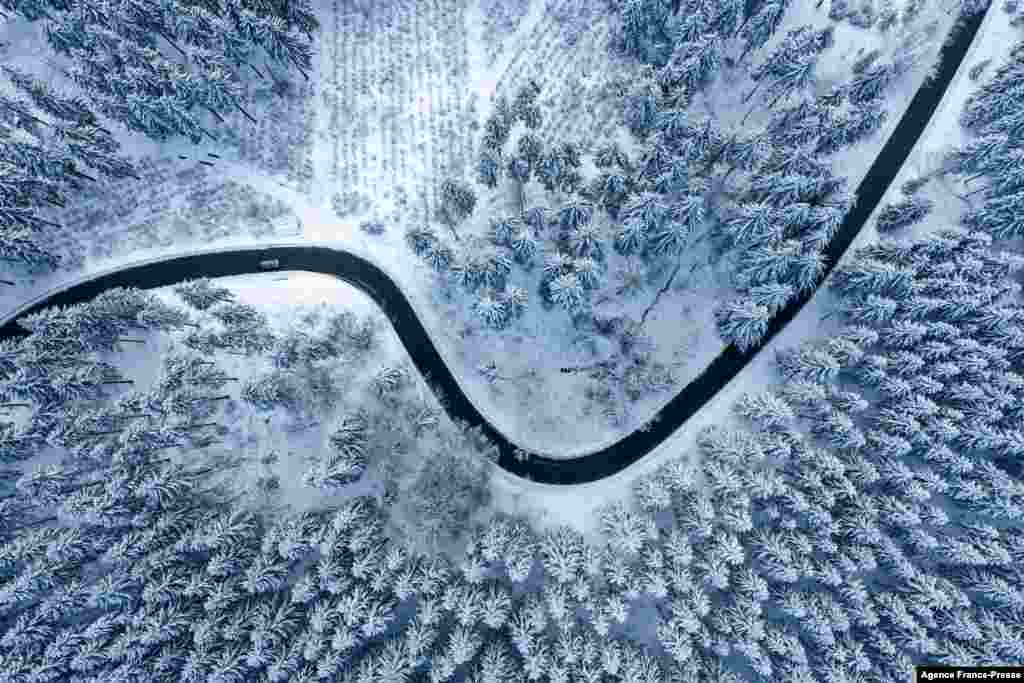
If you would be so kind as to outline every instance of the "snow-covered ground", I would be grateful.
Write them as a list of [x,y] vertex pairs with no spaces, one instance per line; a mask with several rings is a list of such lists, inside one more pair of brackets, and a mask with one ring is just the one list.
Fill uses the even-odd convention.
[[[435,322],[432,330],[449,349],[447,356],[461,359],[462,381],[473,389],[468,392],[485,414],[524,448],[555,458],[577,457],[614,442],[649,419],[675,392],[651,392],[629,406],[624,418],[613,424],[584,397],[586,389],[595,383],[583,373],[560,373],[562,367],[591,366],[606,359],[611,352],[605,338],[597,337],[598,347],[584,345],[565,315],[531,308],[511,329],[500,333],[484,330],[474,323],[469,301],[460,296],[451,301],[435,296],[441,324]],[[825,53],[817,71],[820,92],[825,92],[834,84],[850,77],[852,62],[877,47],[883,60],[890,57],[903,38],[914,35],[924,40],[919,67],[894,85],[885,106],[889,115],[880,133],[833,156],[833,171],[848,178],[848,187],[855,189],[899,120],[907,104],[934,64],[939,48],[955,20],[955,11],[946,3],[926,3],[915,21],[883,33],[829,20],[825,8],[816,8],[813,3],[794,3],[773,41],[761,53],[762,59],[786,32],[798,26],[835,27],[836,46]],[[689,254],[681,276],[652,309],[643,330],[657,343],[652,359],[672,369],[678,388],[697,375],[724,347],[715,330],[713,311],[717,303],[733,295],[729,283],[704,265],[707,255],[697,248]],[[506,185],[493,192],[481,191],[481,209],[457,228],[464,241],[468,235],[487,236],[491,219],[508,215],[511,193]],[[695,109],[716,117],[726,125],[745,111],[737,88],[717,87],[695,101]],[[631,302],[615,296],[594,303],[607,311],[639,319],[666,278],[662,276]],[[610,82],[631,72],[629,64],[615,63],[614,73],[596,81],[585,67],[570,75],[585,92],[584,101],[599,101],[599,92]],[[574,48],[578,54],[590,56],[607,48],[607,32],[598,25]],[[546,80],[542,98],[546,118],[568,95]],[[533,184],[527,187],[529,204],[558,209],[557,198]],[[536,276],[514,271],[509,283],[536,292]],[[498,368],[499,380],[490,383],[477,376],[476,368],[491,362]],[[572,136],[553,135],[546,121],[541,137],[546,143],[578,140]],[[609,255],[608,280],[626,266],[625,259]],[[599,129],[583,141],[604,140],[605,130]],[[463,337],[467,328],[479,342],[467,343]],[[499,93],[512,96],[515,89],[499,88]],[[618,139],[630,142],[620,126]],[[617,124],[617,114],[607,117],[610,124]],[[760,123],[755,114],[750,125]]]
[[[218,351],[209,358],[232,379],[221,392],[232,397],[208,420],[224,427],[218,444],[200,452],[183,452],[174,456],[192,463],[225,450],[245,463],[220,476],[231,492],[248,492],[240,504],[298,511],[317,509],[338,496],[383,494],[381,482],[369,474],[330,497],[303,483],[303,475],[309,468],[311,459],[323,459],[330,447],[326,440],[341,412],[358,404],[373,412],[362,393],[375,373],[385,367],[412,367],[411,361],[398,336],[376,304],[362,290],[330,276],[298,271],[284,271],[213,279],[214,284],[230,289],[238,303],[250,304],[266,315],[270,329],[281,335],[294,328],[314,334],[316,324],[344,311],[374,322],[376,332],[373,349],[356,363],[337,362],[331,366],[332,380],[339,389],[340,401],[332,408],[299,417],[280,408],[262,413],[240,399],[241,388],[247,381],[269,371],[273,367],[268,356],[238,356]],[[118,366],[126,379],[133,380],[132,391],[146,392],[154,388],[161,376],[164,359],[170,350],[187,351],[181,342],[182,332],[145,334],[145,344],[124,344],[121,351],[101,354],[102,359]],[[412,392],[419,402],[437,411],[441,424],[448,428],[453,425],[424,380],[413,373]],[[49,448],[36,457],[17,464],[26,473],[38,465],[58,461],[57,452]],[[169,304],[188,309],[171,286],[152,290]],[[258,479],[276,479],[280,487],[266,497],[259,493]],[[428,435],[419,443],[413,458],[425,456],[433,443]],[[189,311],[204,326],[216,324],[208,314]],[[14,409],[7,417],[18,424],[28,413]],[[114,399],[119,389],[111,389]]]
[[[834,312],[835,298],[825,281],[801,312],[731,381],[697,414],[646,456],[621,472],[596,482],[568,487],[535,483],[498,471],[494,477],[499,507],[505,499],[520,510],[525,500],[530,514],[541,525],[569,524],[594,538],[598,536],[598,508],[611,502],[628,499],[635,483],[667,462],[678,459],[688,459],[697,455],[696,437],[706,428],[740,423],[732,414],[733,404],[745,393],[763,390],[782,381],[775,366],[776,351],[796,346],[807,340],[826,337],[841,326],[830,314]],[[958,119],[967,98],[1002,63],[1021,37],[1022,28],[1009,26],[1011,17],[997,4],[992,4],[964,60],[906,164],[866,225],[844,256],[843,261],[849,259],[856,249],[879,240],[874,221],[885,204],[899,198],[899,188],[905,180],[934,171],[945,153],[964,142]],[[948,197],[945,208],[937,207],[931,216],[913,229],[914,237],[959,225],[960,200],[951,196],[951,190],[961,194],[964,189],[958,180],[951,188],[933,180],[921,189],[931,198]],[[976,83],[968,78],[971,68],[991,58],[991,63]]]
[[[328,498],[302,482],[302,476],[309,466],[306,457],[321,458],[328,452],[327,437],[333,425],[334,413],[318,415],[319,424],[296,430],[289,424],[294,421],[281,410],[261,414],[237,398],[240,390],[247,380],[268,371],[271,366],[266,358],[255,358],[217,353],[216,364],[238,381],[228,386],[235,399],[228,404],[221,419],[230,432],[224,438],[225,445],[246,458],[253,466],[231,471],[230,486],[243,490],[255,490],[257,477],[275,476],[281,485],[265,502],[297,511],[320,508]],[[230,290],[238,302],[253,305],[266,315],[272,331],[280,334],[293,327],[309,330],[310,325],[302,323],[302,317],[312,312],[328,315],[347,310],[362,318],[369,316],[380,321],[378,343],[373,350],[372,364],[354,368],[338,381],[364,381],[379,365],[397,365],[408,358],[391,326],[383,323],[383,316],[371,299],[361,291],[337,279],[312,273],[284,272],[216,278],[215,283]],[[368,479],[349,487],[351,494],[379,492],[375,482]],[[169,287],[154,290],[170,303],[181,306],[182,302]],[[273,463],[263,464],[270,454],[277,456]]]
[[[559,115],[545,119],[544,139],[572,139],[562,120],[570,86],[555,87],[559,74],[572,72],[573,57],[595,64],[608,33],[600,21],[569,50],[560,41],[558,23],[542,11],[542,0],[534,0],[491,63],[468,39],[478,32],[479,9],[467,3],[418,5],[400,12],[390,24],[381,25],[336,3],[323,7],[313,83],[290,111],[299,119],[273,119],[282,131],[307,126],[312,115],[313,131],[294,161],[311,167],[309,180],[296,179],[295,170],[284,173],[229,144],[197,150],[186,143],[160,145],[126,134],[126,145],[139,156],[161,158],[145,182],[105,188],[80,211],[141,196],[137,208],[113,210],[78,223],[83,230],[101,221],[102,234],[79,232],[69,244],[83,256],[81,267],[47,276],[19,277],[19,287],[0,292],[0,306],[7,312],[68,280],[144,258],[202,248],[302,242],[337,246],[372,259],[394,278],[406,293],[465,392],[496,427],[524,448],[554,457],[575,457],[615,440],[656,411],[671,395],[658,393],[633,406],[634,419],[616,430],[601,415],[583,415],[582,374],[561,374],[558,369],[594,357],[573,348],[569,321],[541,312],[535,301],[520,330],[473,345],[460,336],[466,306],[441,306],[431,272],[415,259],[403,241],[404,228],[431,216],[437,177],[443,172],[466,173],[481,121],[488,113],[487,96],[511,92],[542,66],[551,66],[542,100]],[[696,278],[664,296],[647,324],[683,384],[721,350],[709,313],[723,292]],[[855,188],[925,75],[922,68],[894,90],[888,103],[889,119],[881,134],[838,155],[835,164]],[[893,49],[894,39],[842,23],[836,27],[836,44],[818,70],[823,84],[842,78],[857,55],[875,47]],[[938,21],[924,65],[930,64],[954,17],[943,4],[925,4],[916,26]],[[803,23],[823,26],[831,22],[813,3],[795,3],[778,34]],[[7,50],[12,59],[53,76],[26,33]],[[248,191],[226,203],[213,215],[201,214],[213,197],[223,193],[228,182]],[[484,360],[494,360],[503,376],[519,378],[489,383],[476,370]],[[386,234],[372,237],[357,229],[360,222],[372,218],[385,220]],[[595,95],[602,80],[590,72],[576,74],[574,82]],[[280,143],[280,135],[262,124],[258,133],[268,146]],[[994,22],[987,21],[975,43],[1003,44],[987,38]],[[615,123],[609,111],[597,111],[586,122]],[[478,210],[480,224],[459,229],[478,232],[491,216]],[[251,124],[232,120],[242,132]],[[182,203],[190,187],[195,200]],[[223,157],[210,161],[208,150]],[[214,166],[197,165],[201,157]]]

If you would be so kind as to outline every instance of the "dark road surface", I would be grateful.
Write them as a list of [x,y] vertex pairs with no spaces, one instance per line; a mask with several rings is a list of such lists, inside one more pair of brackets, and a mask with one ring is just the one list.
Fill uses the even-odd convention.
[[[168,258],[154,263],[122,269],[73,286],[31,306],[21,316],[49,306],[85,302],[110,287],[158,288],[192,278],[229,276],[266,272],[259,262],[277,258],[279,270],[310,271],[334,276],[367,292],[387,315],[419,371],[425,376],[452,417],[480,427],[500,448],[499,466],[511,473],[542,483],[569,485],[595,481],[618,472],[651,451],[689,419],[750,362],[756,352],[791,321],[813,294],[804,294],[776,315],[762,344],[742,354],[731,345],[708,365],[704,372],[682,389],[659,413],[647,431],[636,431],[606,448],[583,457],[560,461],[531,455],[525,462],[514,459],[515,446],[486,421],[465,396],[402,292],[386,274],[370,262],[344,251],[312,246],[237,250]],[[829,262],[826,277],[872,213],[921,134],[968,49],[985,14],[965,19],[946,41],[934,79],[921,87],[857,190],[857,201],[826,251]],[[1,338],[23,336],[27,333],[13,321],[0,328]]]

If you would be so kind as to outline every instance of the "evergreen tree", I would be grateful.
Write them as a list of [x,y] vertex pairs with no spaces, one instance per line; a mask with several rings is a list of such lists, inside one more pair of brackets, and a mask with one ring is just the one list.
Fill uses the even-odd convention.
[[776,211],[773,206],[765,202],[740,204],[722,224],[735,244],[752,246],[777,241],[782,235],[779,224],[776,219]]
[[621,6],[621,44],[625,52],[645,63],[657,63],[665,58],[662,55],[666,47],[671,44],[671,38],[666,33],[667,20],[670,15],[668,3],[663,0],[627,0]]
[[647,243],[647,229],[646,224],[641,217],[634,216],[626,219],[623,223],[615,238],[614,244],[618,252],[624,255],[643,253]]
[[298,400],[298,390],[293,380],[289,374],[279,369],[262,376],[246,382],[243,387],[241,393],[242,399],[261,410],[272,410],[275,406],[296,407]]
[[795,419],[795,414],[788,404],[770,391],[744,394],[736,403],[733,408],[737,414],[751,421],[758,426],[765,429],[771,429],[785,427]]
[[742,254],[739,269],[736,275],[737,283],[741,286],[750,287],[786,281],[797,264],[800,253],[800,244],[793,240],[787,240],[776,245],[770,246],[760,246],[749,249]]
[[552,192],[558,186],[563,170],[562,162],[560,158],[556,157],[547,157],[540,160],[539,168],[541,181],[547,191]]
[[[721,41],[716,34],[707,34],[677,43],[667,64],[658,71],[657,78],[664,91],[682,88],[688,93],[696,93],[708,87],[716,79],[721,63]],[[645,130],[651,126],[644,126]]]
[[658,193],[663,194],[674,194],[686,192],[690,188],[690,183],[688,165],[685,159],[680,158],[672,161],[669,166],[666,172],[658,176],[655,181],[655,188]]
[[473,212],[476,206],[477,198],[471,187],[464,183],[449,179],[442,182],[440,190],[441,210],[442,216],[452,229],[462,220],[469,217]]
[[797,105],[773,110],[767,128],[767,134],[772,143],[781,147],[797,147],[809,144],[821,133],[823,119],[827,119],[828,115],[817,103],[804,97]]
[[853,323],[865,323],[882,324],[892,321],[899,308],[899,302],[893,299],[869,293],[866,297],[848,298],[843,302],[843,311]]
[[781,350],[777,353],[777,362],[780,370],[787,380],[803,380],[822,383],[835,379],[838,375],[842,367],[837,358],[825,349],[810,343],[800,347]]
[[228,327],[248,327],[266,324],[266,317],[254,305],[238,302],[227,302],[216,306],[210,309],[210,314],[215,318]]
[[597,288],[600,283],[600,268],[597,261],[593,258],[588,256],[584,256],[574,260],[573,265],[573,271],[580,283],[585,289],[590,290]]
[[558,215],[560,225],[564,231],[569,232],[576,230],[582,226],[590,224],[593,216],[593,207],[588,204],[578,202],[574,202],[564,207],[560,210]]
[[872,65],[856,74],[851,82],[847,92],[849,100],[852,105],[863,105],[883,98],[891,85],[899,75],[895,65],[890,63]]
[[819,252],[810,251],[801,253],[795,257],[789,279],[797,290],[804,293],[813,291],[824,274],[826,266],[825,256]]
[[547,293],[551,302],[563,308],[572,314],[582,307],[585,297],[584,290],[576,274],[570,272],[556,277],[547,284]]
[[745,20],[740,30],[740,35],[745,45],[740,61],[744,60],[748,54],[766,44],[781,23],[787,4],[780,0],[767,0],[754,15]]
[[767,107],[772,109],[778,101],[808,87],[813,84],[814,71],[817,61],[817,54],[802,54],[783,41],[778,50],[769,57],[760,68],[752,73],[757,86],[743,99],[748,102],[764,83],[769,86],[761,95],[772,98]]
[[208,278],[201,278],[196,280],[189,280],[174,286],[173,290],[189,305],[199,310],[206,310],[218,303],[232,301],[234,296],[229,289],[216,285]]
[[484,288],[480,293],[474,305],[474,310],[476,314],[486,326],[500,329],[505,326],[508,320],[508,314],[505,307],[504,301],[491,290]]
[[530,228],[521,225],[512,236],[509,244],[513,252],[513,257],[519,264],[529,264],[538,251],[538,243]]
[[1005,134],[992,134],[982,136],[963,147],[955,150],[946,158],[945,167],[949,172],[960,174],[982,174],[1005,167],[1004,160],[1011,146],[1009,140]]
[[503,96],[499,96],[495,103],[495,108],[491,115],[485,122],[485,133],[483,141],[484,147],[496,154],[500,154],[502,148],[508,140],[515,118],[507,99]]
[[840,265],[833,275],[830,286],[845,296],[876,294],[898,298],[902,298],[910,295],[913,279],[913,271],[908,269],[873,259],[864,254],[857,253],[851,260]]
[[753,287],[746,291],[746,296],[756,305],[765,306],[773,315],[789,303],[796,295],[796,289],[789,284],[775,283],[766,283],[766,284]]
[[24,227],[23,218],[18,218],[20,226],[0,233],[0,260],[13,261],[22,263],[33,268],[40,267],[46,270],[53,270],[60,263],[61,257],[46,250],[39,242],[31,230]]
[[800,175],[819,178],[830,175],[828,166],[818,159],[810,148],[805,145],[788,149],[784,148],[775,151],[768,161],[768,165],[764,170],[785,175]]
[[499,162],[491,154],[485,154],[480,160],[478,166],[478,182],[492,189],[497,188],[501,168]]
[[1012,208],[1006,209],[995,208],[986,205],[978,209],[969,210],[962,218],[964,225],[975,230],[985,231],[995,239],[1008,239],[1024,233],[1024,220],[1021,213]]
[[[687,112],[682,109],[673,109],[658,113],[654,124],[657,130],[666,140],[674,142],[682,142],[696,131],[690,126]],[[622,152],[617,143],[612,143],[599,149],[595,156],[595,164],[600,168],[607,168],[613,166],[617,166],[625,170],[629,167],[628,157]]]
[[714,29],[719,35],[727,38],[731,37],[737,32],[739,25],[745,14],[744,7],[744,3],[739,0],[725,0],[722,2],[717,3],[717,14],[713,22]]
[[852,109],[848,119],[839,123],[849,128],[846,137],[846,144],[852,144],[864,139],[881,128],[887,117],[888,113],[878,105],[869,105]]
[[635,95],[627,96],[625,100],[624,121],[627,127],[634,136],[643,139],[652,131],[657,120],[658,112],[656,98],[648,93]]
[[771,312],[768,307],[756,304],[748,299],[738,299],[724,305],[715,312],[719,333],[725,341],[735,344],[738,350],[745,352],[758,344],[766,333],[771,316]]

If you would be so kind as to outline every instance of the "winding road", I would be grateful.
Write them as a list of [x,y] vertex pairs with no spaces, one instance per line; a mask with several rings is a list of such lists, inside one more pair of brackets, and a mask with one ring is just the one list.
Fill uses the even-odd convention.
[[[387,315],[418,370],[423,374],[452,417],[479,427],[500,449],[499,466],[509,472],[542,483],[564,485],[589,483],[616,473],[644,456],[679,428],[751,361],[755,354],[792,320],[814,293],[805,293],[775,316],[762,343],[745,353],[730,345],[660,411],[646,430],[633,432],[612,445],[584,457],[559,460],[532,455],[523,462],[514,457],[516,446],[481,415],[459,386],[403,292],[388,275],[371,262],[345,251],[326,247],[296,245],[193,253],[125,267],[83,280],[16,311],[0,329],[0,339],[27,336],[14,319],[54,305],[66,306],[87,301],[111,287],[159,288],[193,278],[230,276],[266,272],[260,261],[277,258],[277,270],[309,271],[334,276],[365,291]],[[829,266],[822,278],[823,282],[872,213],[925,128],[985,17],[983,13],[964,19],[945,42],[934,78],[922,85],[857,190],[857,201],[825,252]]]

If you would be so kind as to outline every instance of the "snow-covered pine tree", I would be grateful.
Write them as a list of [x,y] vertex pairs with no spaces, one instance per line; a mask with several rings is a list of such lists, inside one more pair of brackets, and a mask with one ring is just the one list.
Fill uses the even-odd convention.
[[582,550],[584,543],[582,536],[572,528],[563,526],[549,532],[545,534],[541,542],[541,555],[546,571],[557,581],[561,583],[568,583],[573,581],[579,572],[582,559]]
[[764,202],[740,204],[723,223],[723,226],[734,243],[742,245],[758,245],[763,243],[776,241],[782,237],[781,226],[777,221],[776,210],[772,205]]
[[646,541],[657,536],[652,526],[653,520],[630,510],[626,504],[621,502],[610,504],[601,510],[600,515],[602,529],[610,546],[627,555],[635,555]]
[[929,214],[933,207],[932,201],[920,196],[912,196],[901,202],[887,205],[879,215],[877,221],[878,230],[887,232],[908,227],[922,220]]
[[767,332],[772,313],[770,308],[748,299],[741,298],[728,302],[715,311],[717,325],[719,333],[725,341],[735,344],[738,350],[745,352],[759,344]]
[[739,30],[740,36],[744,43],[744,49],[739,61],[744,61],[747,55],[765,45],[781,23],[788,2],[781,0],[768,0],[761,5],[755,14],[745,19]]
[[219,303],[234,301],[234,295],[229,289],[215,284],[207,277],[194,280],[188,280],[173,287],[173,291],[189,305],[199,310],[206,310]]
[[742,287],[753,287],[775,283],[784,283],[794,270],[801,254],[801,244],[794,240],[787,240],[776,244],[766,243],[749,248],[742,252],[738,269],[735,276],[738,285]]
[[547,294],[551,302],[572,313],[580,309],[585,299],[585,291],[576,273],[568,272],[550,280],[547,286]]
[[836,269],[830,281],[830,286],[845,296],[876,294],[900,299],[905,298],[912,293],[914,270],[878,260],[856,252],[853,258],[839,265]]
[[646,63],[656,63],[664,60],[664,46],[671,43],[671,36],[667,34],[667,24],[670,14],[667,4],[659,0],[630,0],[621,4],[619,32],[616,41],[624,52]]
[[501,172],[501,166],[496,155],[486,151],[481,158],[478,164],[477,173],[477,182],[482,184],[491,189],[496,188],[498,183]]
[[784,41],[775,52],[766,59],[759,68],[753,71],[752,76],[756,82],[755,87],[745,97],[743,101],[747,101],[757,93],[762,85],[768,85],[761,93],[761,97],[769,100],[767,105],[770,110],[782,99],[806,89],[814,84],[814,72],[817,62],[817,54],[803,54],[791,49]]
[[272,410],[277,406],[293,407],[297,406],[298,398],[298,389],[294,381],[287,372],[280,370],[274,370],[260,377],[249,380],[242,386],[241,398],[261,410],[267,411]]
[[508,313],[506,310],[504,301],[490,288],[482,288],[479,293],[476,301],[474,304],[474,312],[486,326],[499,329],[505,326],[508,321]]

